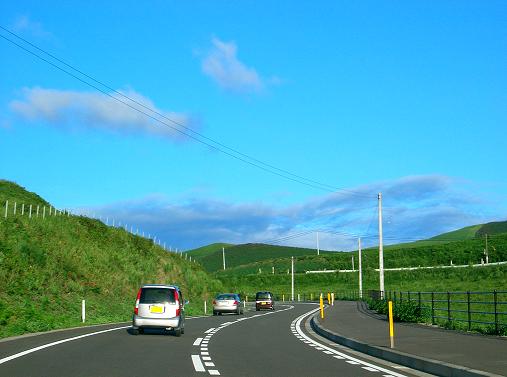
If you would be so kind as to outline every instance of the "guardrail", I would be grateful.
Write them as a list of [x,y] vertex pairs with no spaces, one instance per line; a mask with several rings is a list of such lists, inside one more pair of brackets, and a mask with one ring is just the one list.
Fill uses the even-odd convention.
[[[395,303],[411,302],[416,304],[420,310],[423,308],[430,311],[432,324],[444,325],[446,327],[455,327],[456,323],[461,323],[466,325],[467,330],[472,330],[475,325],[485,325],[491,327],[496,334],[500,334],[502,328],[507,327],[507,291],[495,291],[428,292],[394,291],[385,291],[385,298],[391,300]],[[379,291],[370,291],[370,297],[375,298],[379,296]]]

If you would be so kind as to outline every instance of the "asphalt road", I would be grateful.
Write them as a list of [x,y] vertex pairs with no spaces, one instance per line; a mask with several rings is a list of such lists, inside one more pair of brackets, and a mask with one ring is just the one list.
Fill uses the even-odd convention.
[[47,333],[35,336],[23,337],[0,342],[0,376],[146,376],[203,376],[210,375],[233,376],[344,376],[420,376],[424,374],[362,355],[326,341],[312,332],[307,323],[316,305],[302,304],[278,305],[275,311],[264,311],[258,312],[247,307],[244,315],[225,315],[214,317],[187,318],[185,333],[180,338],[153,330],[137,336],[131,335],[128,325],[98,326]]

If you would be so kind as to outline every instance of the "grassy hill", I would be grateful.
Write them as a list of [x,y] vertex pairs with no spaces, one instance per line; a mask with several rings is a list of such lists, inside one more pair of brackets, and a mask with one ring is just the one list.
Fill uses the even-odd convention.
[[193,259],[200,260],[205,257],[211,254],[217,253],[221,253],[222,252],[222,248],[228,248],[235,245],[224,243],[215,243],[195,249],[186,252],[186,254],[190,255]]
[[[316,250],[314,249],[289,247],[263,244],[244,244],[227,247],[225,250],[226,267],[231,268],[270,259],[283,257],[288,258],[292,256],[300,256],[316,254]],[[203,265],[206,270],[212,272],[223,270],[223,264],[222,247],[215,251],[211,251],[202,257],[196,256],[196,260]],[[323,255],[331,252],[329,251],[320,250]],[[188,251],[189,255],[194,255],[194,251]]]
[[0,337],[80,325],[81,299],[87,299],[87,324],[126,321],[131,319],[137,289],[143,283],[175,283],[181,286],[190,304],[187,308],[187,314],[200,313],[203,301],[223,289],[221,282],[209,276],[200,265],[186,261],[178,255],[164,251],[150,240],[133,235],[119,228],[108,227],[101,222],[84,217],[70,216],[33,217],[29,219],[27,215],[21,216],[20,210],[15,217],[10,208],[8,217],[4,219],[5,199],[35,205],[50,205],[41,198],[10,182],[0,180],[0,279],[2,286],[0,290]]

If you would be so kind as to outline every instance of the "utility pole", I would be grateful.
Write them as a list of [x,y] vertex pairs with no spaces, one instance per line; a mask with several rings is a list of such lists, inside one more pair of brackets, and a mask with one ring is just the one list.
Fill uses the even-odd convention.
[[224,247],[222,248],[223,254],[223,270],[227,269],[226,268],[225,257],[225,249]]
[[317,255],[320,255],[319,242],[319,232],[316,233],[317,241]]
[[383,241],[382,218],[382,193],[378,193],[378,218],[379,240],[379,277],[380,287],[379,287],[381,299],[385,298],[384,297],[384,276],[383,245]]
[[359,263],[359,297],[362,298],[362,266],[361,247],[361,238],[359,238],[358,241],[358,245]]
[[485,234],[486,240],[485,252],[486,264],[490,263],[489,262],[488,247],[488,236],[489,235]]
[[291,272],[292,270],[291,279],[291,300],[294,301],[294,258],[292,255],[291,260]]

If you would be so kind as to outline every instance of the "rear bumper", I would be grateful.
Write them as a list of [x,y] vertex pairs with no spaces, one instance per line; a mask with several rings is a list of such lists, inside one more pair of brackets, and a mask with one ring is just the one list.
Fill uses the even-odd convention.
[[237,312],[238,308],[239,307],[235,305],[233,306],[214,306],[213,309],[214,312],[229,313]]
[[132,325],[134,329],[142,327],[143,328],[156,328],[175,329],[179,328],[183,326],[183,322],[180,317],[168,318],[147,318],[134,315]]
[[272,302],[264,304],[256,302],[256,309],[273,309],[274,305]]

